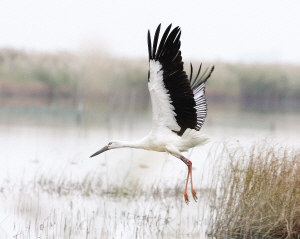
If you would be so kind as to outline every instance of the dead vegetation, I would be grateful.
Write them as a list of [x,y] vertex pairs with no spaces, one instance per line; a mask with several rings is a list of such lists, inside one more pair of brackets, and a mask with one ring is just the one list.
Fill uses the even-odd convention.
[[227,160],[227,166],[218,171],[218,179],[217,183],[218,192],[211,213],[210,232],[215,235],[229,235],[240,236],[245,239],[251,236],[282,238],[299,238],[300,232],[300,150],[286,147],[272,146],[265,142],[258,144],[254,144],[249,150],[241,147],[233,149],[229,149],[225,145],[221,158]]

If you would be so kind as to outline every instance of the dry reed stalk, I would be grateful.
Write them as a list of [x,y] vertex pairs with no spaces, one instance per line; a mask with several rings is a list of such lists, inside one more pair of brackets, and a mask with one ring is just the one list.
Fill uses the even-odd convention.
[[228,159],[228,165],[218,172],[219,182],[218,189],[218,195],[215,199],[215,203],[210,224],[210,232],[214,234],[223,235],[240,235],[244,237],[251,236],[260,236],[280,238],[299,238],[300,232],[300,150],[286,147],[271,146],[264,141],[259,144],[254,144],[248,151],[243,148],[237,148],[233,150],[229,150],[225,144],[221,159]]

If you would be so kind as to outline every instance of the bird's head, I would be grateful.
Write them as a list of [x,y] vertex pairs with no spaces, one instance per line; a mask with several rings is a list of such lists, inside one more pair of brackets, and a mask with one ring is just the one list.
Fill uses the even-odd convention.
[[104,152],[108,150],[122,147],[122,145],[120,141],[113,140],[111,141],[105,146],[89,157],[93,157]]

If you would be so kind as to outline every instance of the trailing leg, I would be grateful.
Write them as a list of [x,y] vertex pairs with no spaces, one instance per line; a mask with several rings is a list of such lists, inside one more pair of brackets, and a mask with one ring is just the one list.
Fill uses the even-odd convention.
[[191,183],[191,191],[194,199],[197,203],[197,198],[195,190],[193,189],[192,174],[192,162],[186,158],[182,156],[179,158],[187,165],[188,169],[188,173],[186,185],[185,189],[185,193],[184,194],[185,200],[187,203],[188,205],[189,199],[188,201],[187,190],[187,186],[189,177],[190,175]]
[[187,193],[187,187],[189,179],[190,172],[188,170],[188,173],[186,183],[184,195],[185,201],[188,206],[189,201]]
[[188,168],[188,172],[185,189],[184,194],[184,198],[186,203],[187,203],[188,205],[189,201],[187,193],[187,187],[189,179],[190,176],[191,180],[191,190],[193,197],[196,202],[197,198],[194,188],[193,190],[192,175],[192,162],[183,156],[176,146],[170,144],[166,146],[166,151],[175,157],[179,158],[181,160],[186,164]]

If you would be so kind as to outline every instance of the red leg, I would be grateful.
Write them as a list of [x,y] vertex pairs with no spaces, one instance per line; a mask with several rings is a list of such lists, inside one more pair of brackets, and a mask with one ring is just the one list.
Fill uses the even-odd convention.
[[188,172],[186,183],[184,195],[185,201],[188,206],[189,201],[187,193],[187,187],[189,179],[190,171],[189,169]]
[[184,196],[186,203],[188,204],[189,202],[187,194],[187,188],[189,177],[190,175],[191,181],[191,191],[194,199],[196,202],[198,198],[197,198],[195,190],[193,189],[192,174],[192,162],[186,158],[184,157],[179,158],[188,166],[188,174],[186,184]]
[[197,203],[197,199],[199,198],[197,198],[195,190],[193,189],[192,174],[192,163],[191,160],[189,165],[188,165],[190,173],[191,183],[191,191],[194,199]]

